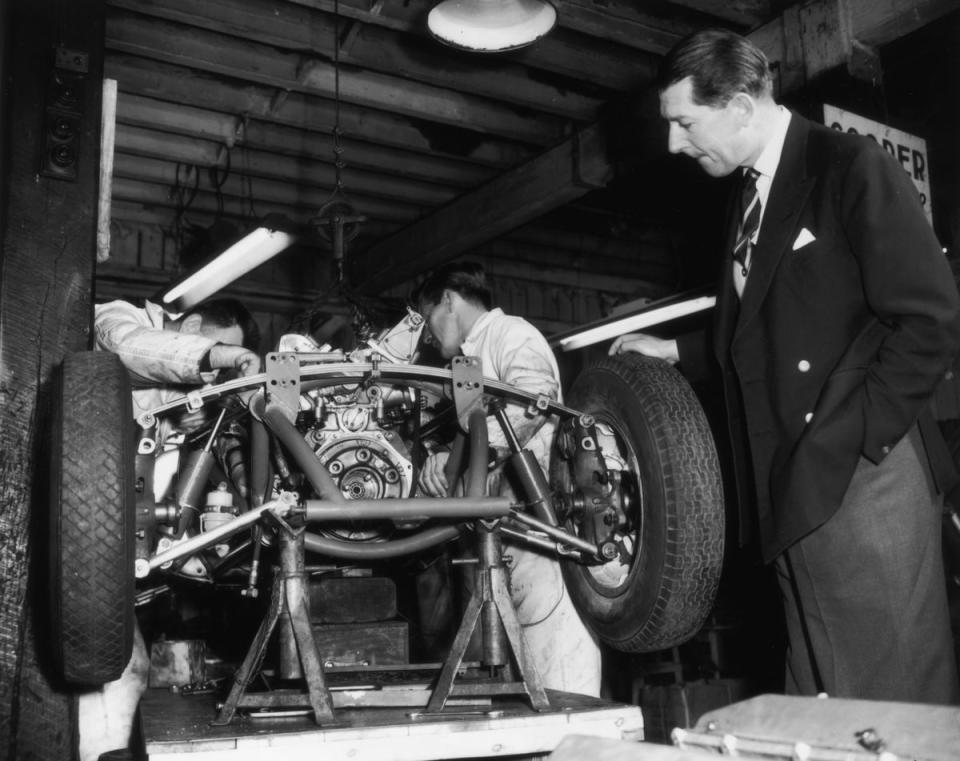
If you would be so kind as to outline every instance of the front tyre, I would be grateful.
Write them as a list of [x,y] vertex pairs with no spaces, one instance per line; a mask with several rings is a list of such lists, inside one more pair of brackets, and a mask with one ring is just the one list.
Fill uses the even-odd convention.
[[131,656],[134,626],[134,555],[135,537],[134,448],[130,384],[124,367],[115,355],[105,352],[82,352],[69,355],[62,365],[53,432],[50,544],[51,550],[55,655],[67,683],[94,686],[112,681],[120,677]]
[[[634,353],[605,358],[578,377],[566,398],[567,405],[595,417],[598,442],[608,471],[614,473],[623,496],[616,534],[621,557],[598,566],[570,560],[562,562],[567,588],[584,622],[608,645],[623,652],[647,652],[670,648],[692,637],[701,627],[712,606],[720,578],[723,555],[725,521],[721,474],[712,435],[702,408],[688,383],[669,363]],[[561,494],[573,494],[577,489],[568,461],[555,452],[551,466],[551,485]],[[577,522],[571,519],[567,525],[579,534]]]

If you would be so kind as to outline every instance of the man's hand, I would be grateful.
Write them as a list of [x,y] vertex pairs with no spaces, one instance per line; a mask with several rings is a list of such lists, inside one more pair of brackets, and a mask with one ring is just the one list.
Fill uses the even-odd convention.
[[617,338],[612,344],[608,353],[611,356],[626,352],[634,352],[668,361],[674,364],[679,361],[679,354],[677,341],[672,339],[661,339],[646,334],[637,333],[633,334],[626,334]]
[[216,344],[210,349],[209,356],[210,369],[237,369],[239,376],[249,376],[258,374],[261,369],[261,360],[257,354],[241,346],[228,344]]
[[423,492],[432,497],[447,497],[448,484],[445,469],[449,456],[449,452],[437,452],[429,456],[423,465],[419,478],[419,486]]

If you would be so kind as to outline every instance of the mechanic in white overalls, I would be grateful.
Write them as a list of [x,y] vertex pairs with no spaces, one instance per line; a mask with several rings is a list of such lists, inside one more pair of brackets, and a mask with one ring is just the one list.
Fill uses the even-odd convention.
[[[110,351],[117,355],[128,371],[133,388],[132,419],[184,393],[190,388],[213,382],[221,369],[233,369],[243,376],[260,373],[261,361],[255,350],[259,342],[259,330],[248,310],[235,299],[220,299],[203,303],[183,315],[171,314],[148,300],[142,309],[124,301],[115,301],[96,306],[94,319],[95,349]],[[78,696],[79,761],[96,761],[103,752],[128,748],[139,701],[147,685],[149,658],[138,625],[134,633],[134,646],[130,661],[120,679]]]
[[[458,355],[480,357],[485,377],[508,383],[523,391],[560,400],[559,372],[553,352],[539,330],[521,317],[507,315],[499,308],[491,308],[491,296],[482,267],[475,264],[450,264],[433,271],[418,288],[414,296],[430,337],[446,360]],[[509,573],[511,598],[544,687],[599,697],[601,677],[600,646],[582,622],[566,590],[558,560],[528,548],[506,544],[503,559]],[[507,405],[506,412],[519,442],[533,453],[547,474],[555,423],[542,415],[528,415],[523,406]],[[419,481],[422,490],[433,497],[447,495],[447,481],[444,469],[449,453],[437,451],[424,462]],[[489,445],[496,450],[498,463],[512,454],[498,422],[492,416],[488,419]],[[510,495],[508,480],[502,477],[502,467],[495,467],[488,482],[488,494]]]

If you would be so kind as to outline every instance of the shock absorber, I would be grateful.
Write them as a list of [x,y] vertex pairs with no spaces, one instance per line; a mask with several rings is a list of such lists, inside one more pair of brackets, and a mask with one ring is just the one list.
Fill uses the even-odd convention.
[[223,409],[203,449],[193,452],[181,477],[178,497],[179,517],[177,533],[178,538],[182,536],[189,527],[200,508],[201,500],[206,489],[215,459],[212,448],[220,426],[227,410]]
[[506,412],[504,405],[501,403],[496,405],[494,412],[512,452],[510,463],[515,475],[522,485],[522,490],[527,502],[540,520],[551,525],[557,525],[557,519],[553,506],[548,482],[541,466],[532,452],[522,448]]

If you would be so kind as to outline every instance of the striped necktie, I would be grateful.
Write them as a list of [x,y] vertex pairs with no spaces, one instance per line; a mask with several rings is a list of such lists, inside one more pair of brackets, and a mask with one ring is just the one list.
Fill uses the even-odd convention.
[[752,240],[758,230],[761,216],[761,205],[756,186],[757,179],[761,174],[754,169],[750,167],[745,174],[741,194],[741,223],[738,236],[733,251],[733,258],[741,266],[741,274],[746,278],[751,262]]

